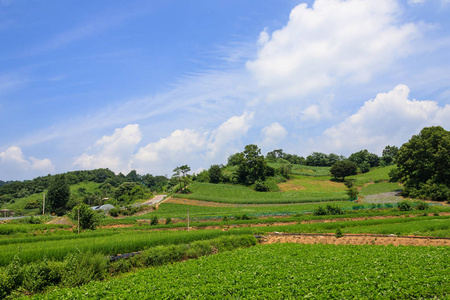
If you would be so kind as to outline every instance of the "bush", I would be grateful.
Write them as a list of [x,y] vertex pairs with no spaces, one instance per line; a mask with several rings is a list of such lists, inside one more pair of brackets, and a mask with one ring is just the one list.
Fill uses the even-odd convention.
[[269,188],[265,182],[261,181],[257,181],[255,184],[255,191],[264,192],[270,191],[269,190]]
[[313,215],[317,216],[324,215],[338,215],[343,214],[343,210],[339,207],[337,206],[333,206],[329,204],[325,207],[319,206],[313,213]]
[[172,221],[171,217],[166,217],[165,225],[166,224],[167,225],[172,223]]
[[313,215],[317,216],[326,215],[327,215],[327,212],[325,208],[321,206],[319,206],[313,213]]
[[112,217],[118,217],[120,213],[120,209],[116,208],[114,208],[110,210],[109,213]]
[[416,209],[419,210],[425,210],[429,209],[429,204],[423,201],[420,201],[416,202]]
[[343,234],[340,228],[337,228],[336,231],[335,236],[336,238],[340,238],[343,237]]
[[158,218],[155,214],[151,220],[150,225],[158,225]]
[[83,253],[80,251],[68,254],[64,260],[64,267],[61,278],[61,282],[62,286],[67,287],[73,287],[87,283],[93,280],[99,280],[104,279],[106,275],[107,265],[107,259],[101,254]]
[[79,222],[81,229],[94,229],[98,226],[99,222],[99,217],[97,213],[89,206],[86,204],[82,203],[78,206],[73,208],[72,213],[71,211],[70,217],[76,222],[79,216]]
[[398,203],[398,209],[401,211],[409,211],[413,210],[413,206],[411,202],[407,200],[405,200]]

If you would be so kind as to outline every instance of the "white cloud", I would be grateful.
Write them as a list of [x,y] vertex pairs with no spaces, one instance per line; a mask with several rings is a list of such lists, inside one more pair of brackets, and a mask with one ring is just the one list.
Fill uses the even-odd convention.
[[395,145],[400,146],[405,142],[410,139],[412,135],[417,134],[423,127],[439,125],[449,129],[450,125],[450,105],[440,107],[436,101],[430,101],[426,100],[422,101],[408,99],[410,91],[406,85],[398,85],[393,90],[386,93],[380,93],[373,99],[365,102],[358,112],[348,117],[341,123],[326,130],[324,133],[325,140],[329,149],[341,153],[344,151],[351,152],[360,150],[366,148],[380,154],[386,145]]
[[242,116],[234,116],[230,118],[219,126],[218,129],[213,132],[211,139],[207,146],[210,151],[208,154],[208,157],[212,158],[228,154],[230,154],[230,143],[239,139],[246,134],[250,127],[250,122],[254,117],[254,113],[245,112]]
[[276,122],[268,126],[264,127],[261,131],[262,135],[263,135],[263,139],[261,143],[262,147],[277,147],[281,141],[283,141],[287,135],[287,131],[283,126]]
[[108,168],[116,172],[128,173],[131,169],[130,163],[130,159],[137,145],[141,141],[142,135],[138,124],[130,124],[122,128],[117,128],[111,136],[104,136],[95,143],[93,149],[89,149],[89,152],[93,152],[94,154],[85,153],[75,159],[74,165],[85,169],[102,168]]
[[206,142],[205,135],[190,129],[183,130],[176,130],[169,136],[165,138],[162,138],[156,142],[149,144],[142,148],[140,148],[134,157],[132,164],[135,169],[142,173],[148,173],[146,172],[156,173],[167,172],[171,167],[175,168],[178,165],[190,164],[190,162],[204,150]]
[[394,60],[407,54],[412,50],[411,41],[419,36],[419,28],[414,23],[399,24],[399,8],[395,0],[350,0],[346,1],[334,0],[316,0],[313,6],[308,8],[307,4],[301,4],[294,8],[291,12],[288,24],[282,29],[274,31],[269,39],[266,30],[262,32],[259,39],[260,49],[255,60],[247,62],[247,67],[255,76],[261,88],[265,89],[269,100],[295,98],[340,82],[354,83],[368,81],[374,73],[388,68]]
[[11,146],[3,152],[0,152],[0,179],[5,180],[19,180],[28,179],[32,176],[36,176],[45,175],[49,173],[54,172],[55,168],[53,164],[50,159],[40,159],[33,157],[27,157],[23,154],[22,149],[16,146]]

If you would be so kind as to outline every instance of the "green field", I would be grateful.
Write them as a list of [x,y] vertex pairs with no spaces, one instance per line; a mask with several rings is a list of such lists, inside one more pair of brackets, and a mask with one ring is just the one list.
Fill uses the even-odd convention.
[[423,298],[447,298],[450,294],[450,266],[448,262],[448,247],[402,247],[366,245],[360,246],[273,244],[253,247],[188,261],[145,270],[126,277],[104,282],[93,282],[79,288],[63,289],[48,294],[34,296],[35,299],[261,299],[297,299],[301,298],[324,299],[400,299]]
[[[188,209],[191,218],[220,218],[224,216],[234,216],[246,214],[259,217],[269,215],[281,215],[310,212],[314,211],[317,207],[325,205],[324,203],[314,204],[308,203],[292,205],[257,206],[257,205],[250,206],[232,207],[206,206],[189,205],[172,203],[163,203],[159,205],[159,209],[141,216],[129,217],[127,219],[148,219],[155,215],[156,215],[160,218],[172,217],[170,218],[186,218]],[[359,205],[355,203],[347,201],[336,201],[331,204],[351,209],[351,207]]]
[[294,203],[320,202],[346,200],[348,197],[344,191],[338,192],[323,190],[306,190],[287,192],[257,192],[247,187],[238,185],[221,184],[201,183],[195,182],[189,185],[192,194],[180,194],[174,195],[174,197],[192,199],[215,202],[239,204],[271,204]]

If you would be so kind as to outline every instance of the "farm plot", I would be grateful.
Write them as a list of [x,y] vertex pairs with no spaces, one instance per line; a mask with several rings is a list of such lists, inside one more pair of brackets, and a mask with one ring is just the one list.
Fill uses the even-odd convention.
[[346,200],[348,197],[343,189],[338,191],[323,189],[319,187],[295,191],[279,192],[257,192],[247,187],[238,185],[201,183],[196,182],[189,185],[192,194],[178,194],[173,196],[176,198],[184,198],[215,202],[239,204],[274,204],[297,203],[319,202],[338,201]]
[[294,299],[300,298],[325,299],[400,299],[423,298],[444,298],[450,295],[450,271],[448,247],[404,247],[361,245],[357,246],[349,245],[320,245],[272,244],[252,247],[227,253],[145,270],[126,277],[104,282],[94,282],[78,288],[62,289],[48,294],[35,296],[36,299],[198,299]]

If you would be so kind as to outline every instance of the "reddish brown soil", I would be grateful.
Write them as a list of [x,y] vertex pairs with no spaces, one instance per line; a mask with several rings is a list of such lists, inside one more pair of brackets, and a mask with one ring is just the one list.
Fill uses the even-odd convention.
[[296,235],[282,235],[271,234],[271,235],[262,237],[261,244],[284,243],[317,244],[354,245],[389,245],[398,246],[402,245],[415,246],[450,246],[450,239],[421,238],[415,237],[380,236],[372,235],[367,235],[361,236],[357,235],[347,234],[342,237],[338,238],[332,235],[304,235],[300,234]]

